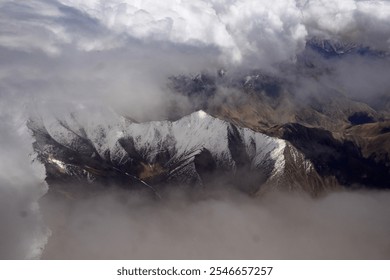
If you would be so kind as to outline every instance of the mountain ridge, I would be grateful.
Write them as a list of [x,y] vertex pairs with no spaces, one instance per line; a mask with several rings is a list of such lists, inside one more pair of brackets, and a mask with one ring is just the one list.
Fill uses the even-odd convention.
[[[247,128],[243,128],[211,116],[203,111],[197,111],[176,121],[159,121],[144,123],[130,123],[118,116],[119,121],[115,127],[114,122],[105,128],[100,125],[93,127],[82,126],[70,129],[74,125],[64,121],[48,120],[41,123],[31,120],[28,124],[36,140],[34,147],[40,160],[45,164],[49,182],[67,181],[71,177],[76,178],[83,183],[106,180],[131,186],[134,180],[125,180],[129,176],[136,181],[154,185],[175,184],[206,186],[216,180],[215,173],[225,178],[225,183],[230,184],[254,194],[267,185],[288,189],[299,188],[300,184],[307,186],[312,177],[321,178],[307,159],[288,142],[259,133]],[[315,195],[325,190],[323,182],[312,183],[310,192]],[[86,131],[84,138],[71,131]],[[238,182],[246,176],[248,182]],[[292,168],[300,173],[291,172]],[[300,179],[293,177],[298,174]],[[214,174],[209,174],[212,170]]]

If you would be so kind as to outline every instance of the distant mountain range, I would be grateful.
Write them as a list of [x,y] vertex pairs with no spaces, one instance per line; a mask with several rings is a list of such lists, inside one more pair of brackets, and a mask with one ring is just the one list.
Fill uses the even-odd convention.
[[[294,66],[283,67],[282,74],[273,74],[258,70],[236,72],[222,69],[216,73],[206,72],[192,76],[172,76],[167,83],[172,91],[189,99],[192,107],[181,108],[173,104],[168,120],[138,123],[107,109],[76,109],[60,116],[49,115],[32,117],[27,124],[35,139],[34,147],[39,159],[46,167],[47,181],[53,190],[66,193],[76,191],[66,185],[71,182],[86,186],[97,183],[102,186],[117,185],[131,189],[145,189],[158,196],[160,189],[167,185],[188,186],[207,188],[216,184],[231,185],[251,194],[258,194],[271,188],[278,188],[287,190],[298,189],[316,195],[341,186],[353,188],[390,188],[390,107],[386,105],[376,108],[366,102],[354,100],[341,90],[325,84],[320,84],[320,91],[306,95],[299,94],[302,80],[309,77],[315,80],[318,73],[311,56],[304,53],[313,51],[325,59],[350,55],[368,55],[386,59],[387,54],[351,43],[342,43],[314,38],[309,40],[305,51]],[[218,92],[221,88],[229,90],[235,94],[222,95]],[[387,96],[383,97],[382,105],[389,101],[390,88]]]

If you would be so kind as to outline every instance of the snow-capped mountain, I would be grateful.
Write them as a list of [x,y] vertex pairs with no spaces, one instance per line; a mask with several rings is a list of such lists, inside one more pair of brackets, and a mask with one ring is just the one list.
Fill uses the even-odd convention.
[[[357,44],[314,38],[307,41],[306,49],[298,56],[297,64],[281,64],[279,71],[275,73],[257,69],[230,69],[186,75],[171,76],[167,81],[167,88],[186,101],[182,107],[173,102],[168,105],[166,121],[137,122],[106,109],[77,105],[67,112],[45,113],[41,109],[39,115],[31,118],[28,125],[35,139],[34,148],[40,161],[46,165],[47,181],[52,185],[71,181],[121,185],[130,188],[146,187],[154,191],[166,184],[209,186],[215,183],[233,185],[252,193],[256,193],[269,187],[292,188],[304,189],[313,195],[337,185],[382,188],[390,188],[389,150],[389,128],[390,116],[387,92],[373,93],[378,95],[380,102],[349,92],[350,85],[338,82],[337,63],[350,56],[359,55],[370,61],[373,57],[386,66],[389,58],[385,54]],[[375,80],[383,83],[383,79]]]
[[234,185],[251,193],[255,193],[266,187],[297,188],[308,188],[309,193],[316,194],[323,190],[324,180],[318,175],[310,161],[287,141],[262,134],[247,128],[243,128],[212,116],[203,111],[197,111],[176,121],[156,121],[144,123],[135,123],[111,111],[93,110],[88,109],[88,115],[82,109],[59,117],[48,114],[43,117],[32,119],[28,124],[36,140],[34,147],[39,159],[46,165],[48,183],[54,185],[63,181],[75,180],[83,183],[92,182],[119,184],[126,187],[147,187],[158,193],[159,186],[166,184],[201,186],[208,187],[216,178],[224,184]]
[[312,49],[322,55],[323,57],[328,58],[339,57],[344,56],[350,54],[355,54],[363,56],[367,56],[382,57],[389,55],[386,52],[373,49],[368,46],[364,46],[364,45],[349,41],[341,41],[337,40],[325,39],[316,37],[312,37],[314,38],[309,39],[306,44],[306,48]]

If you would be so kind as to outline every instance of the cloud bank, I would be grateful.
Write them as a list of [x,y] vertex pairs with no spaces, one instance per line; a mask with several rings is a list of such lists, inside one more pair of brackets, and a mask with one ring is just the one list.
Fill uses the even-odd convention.
[[296,53],[302,50],[307,37],[319,35],[327,37],[346,39],[389,51],[390,45],[390,3],[386,1],[369,1],[347,0],[340,1],[300,0],[255,1],[251,0],[209,0],[193,1],[183,0],[153,1],[94,0],[88,1],[62,0],[57,1],[34,0],[21,2],[3,1],[0,7],[2,17],[0,43],[4,47],[29,51],[40,50],[52,55],[57,54],[70,45],[84,51],[115,49],[128,44],[129,37],[146,42],[168,42],[179,46],[204,47],[216,47],[220,53],[218,59],[226,63],[248,63],[254,60],[266,66],[276,62],[288,59],[294,59]]
[[[31,142],[24,141],[30,139],[25,128],[15,120],[13,115],[7,115],[3,112],[8,109],[0,105],[0,132],[1,130],[0,161],[0,259],[14,259],[35,258],[39,257],[49,235],[49,231],[43,220],[39,210],[38,199],[47,191],[47,187],[43,180],[44,178],[44,170],[43,166],[37,163],[31,163],[31,158],[29,154],[31,150]],[[15,131],[15,127],[20,128]]]
[[213,259],[386,259],[390,257],[389,225],[387,216],[382,214],[389,212],[389,193],[337,193],[315,200],[301,194],[272,193],[262,198],[253,198],[225,189],[195,194],[177,190],[162,194],[164,199],[160,202],[132,193],[112,192],[76,201],[57,200],[51,196],[43,202],[43,210],[54,234],[42,254],[43,259]]

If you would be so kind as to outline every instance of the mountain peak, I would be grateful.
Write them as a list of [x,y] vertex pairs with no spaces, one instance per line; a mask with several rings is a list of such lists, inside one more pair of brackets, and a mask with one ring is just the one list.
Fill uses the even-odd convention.
[[208,115],[205,111],[201,110],[200,110],[196,112],[199,118],[202,119],[206,118]]
[[[210,115],[203,110],[199,110],[176,121],[157,121],[142,123],[122,123],[119,115],[117,120],[112,119],[109,125],[93,122],[80,122],[77,131],[67,123],[67,119],[44,123],[42,129],[36,129],[36,125],[30,127],[36,140],[34,147],[41,161],[45,164],[49,183],[61,181],[76,180],[86,183],[93,181],[105,184],[118,184],[130,188],[140,185],[152,185],[157,186],[166,184],[195,185],[209,185],[215,176],[222,176],[228,185],[237,185],[252,193],[257,192],[262,185],[285,186],[295,173],[306,179],[314,170],[309,168],[311,164],[304,156],[285,141],[259,133],[247,128],[240,127]],[[296,171],[290,172],[286,169],[292,167]],[[249,182],[242,182],[243,178],[248,178]]]

